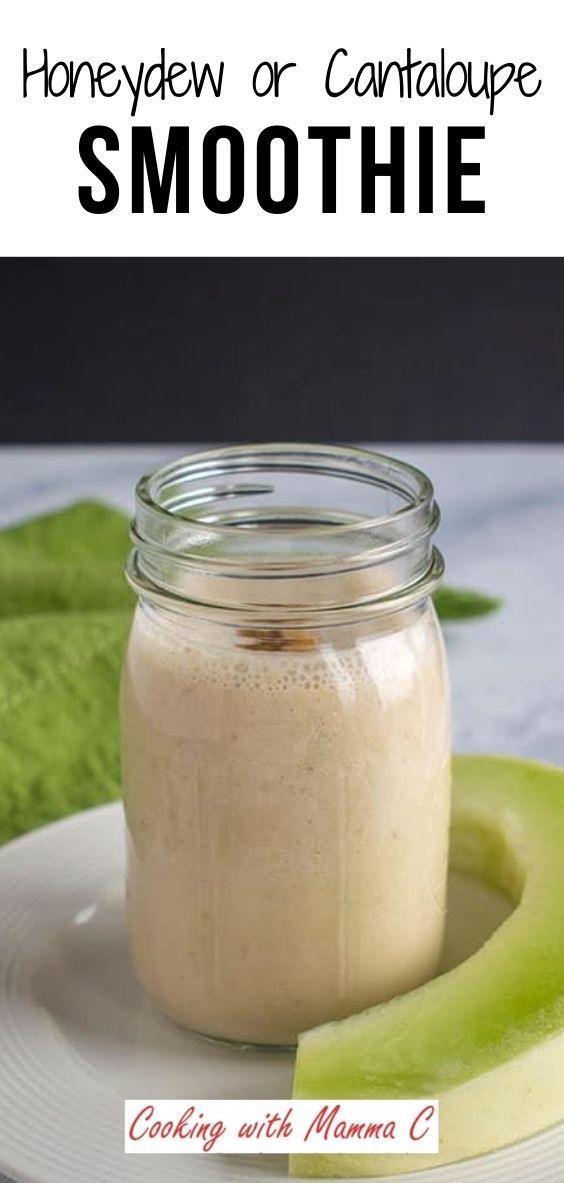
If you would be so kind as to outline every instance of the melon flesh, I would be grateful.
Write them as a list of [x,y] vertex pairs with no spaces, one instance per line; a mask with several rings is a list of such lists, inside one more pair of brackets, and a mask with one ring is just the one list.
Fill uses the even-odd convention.
[[294,1084],[294,1098],[438,1098],[440,1102],[440,1153],[436,1155],[294,1155],[290,1162],[290,1174],[314,1177],[388,1176],[460,1160],[499,1148],[564,1119],[564,771],[529,762],[491,757],[463,756],[454,760],[453,812],[451,832],[451,867],[504,892],[516,908],[477,952],[455,968],[414,991],[349,1018],[309,1030],[299,1037]]

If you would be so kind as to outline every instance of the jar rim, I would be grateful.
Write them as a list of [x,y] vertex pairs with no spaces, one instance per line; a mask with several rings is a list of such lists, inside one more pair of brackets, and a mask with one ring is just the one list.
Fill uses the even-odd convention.
[[[136,515],[131,534],[134,547],[127,570],[129,580],[140,595],[226,608],[240,607],[243,596],[250,611],[285,608],[290,612],[304,609],[304,594],[320,608],[371,606],[374,611],[429,594],[442,575],[442,556],[430,545],[440,517],[431,480],[413,465],[384,454],[350,446],[305,444],[251,444],[197,451],[169,463],[139,481],[136,492]],[[371,514],[377,492],[388,512]],[[252,472],[253,484],[238,479]],[[296,474],[302,477],[296,502]],[[288,491],[291,506],[280,504]],[[306,476],[311,481],[302,497]]]
[[[415,465],[386,454],[351,445],[321,445],[306,443],[268,443],[232,445],[188,453],[141,477],[136,486],[136,503],[144,512],[162,523],[186,521],[187,526],[205,525],[206,532],[217,538],[232,538],[241,532],[241,521],[220,522],[185,512],[187,507],[204,505],[205,500],[184,495],[172,498],[170,505],[162,498],[178,483],[188,484],[204,477],[228,473],[260,472],[264,468],[277,468],[282,471],[303,472],[315,471],[388,489],[403,497],[406,503],[388,513],[358,518],[345,522],[314,522],[310,526],[299,523],[300,536],[342,537],[363,530],[369,531],[399,521],[408,526],[410,520],[416,520],[424,508],[436,509],[433,503],[434,489],[430,478]],[[260,522],[260,536],[280,535],[280,524],[270,526]],[[267,491],[266,486],[256,485],[239,488],[249,493]],[[206,489],[208,505],[213,501],[213,489]]]

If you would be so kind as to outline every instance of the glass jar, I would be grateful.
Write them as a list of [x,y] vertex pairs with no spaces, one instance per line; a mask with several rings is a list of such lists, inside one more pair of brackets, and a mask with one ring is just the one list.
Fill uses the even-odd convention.
[[190,455],[139,481],[128,577],[139,598],[127,652],[122,689],[123,775],[128,837],[128,921],[133,957],[141,982],[160,1008],[179,1023],[209,1036],[246,1043],[292,1045],[301,1029],[350,1014],[416,986],[435,973],[443,939],[450,789],[450,709],[443,644],[431,598],[444,566],[431,541],[439,517],[430,481],[419,470],[391,458],[347,447],[272,445],[228,448]]

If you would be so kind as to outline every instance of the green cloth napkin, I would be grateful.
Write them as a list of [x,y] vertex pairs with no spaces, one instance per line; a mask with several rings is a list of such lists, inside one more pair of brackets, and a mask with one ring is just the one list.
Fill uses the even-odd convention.
[[114,798],[119,793],[118,720],[117,703],[120,666],[131,614],[132,597],[123,577],[123,564],[128,546],[127,519],[120,513],[101,504],[83,503],[0,532],[0,843],[58,817]]
[[[0,532],[0,843],[51,820],[112,799],[119,795],[118,691],[120,667],[134,599],[123,578],[123,566],[128,547],[128,520],[119,512],[101,504],[85,502]],[[436,599],[439,615],[448,620],[484,614],[498,606],[498,601],[464,589],[442,588]]]

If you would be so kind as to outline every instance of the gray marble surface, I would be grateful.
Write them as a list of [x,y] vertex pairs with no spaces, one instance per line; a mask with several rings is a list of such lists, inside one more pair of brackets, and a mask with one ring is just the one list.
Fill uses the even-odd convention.
[[[500,446],[485,445],[400,446],[377,445],[423,467],[433,479],[443,516],[438,543],[445,554],[449,581],[473,587],[503,597],[504,609],[495,616],[450,627],[448,638],[454,705],[456,749],[509,753],[564,764],[564,446]],[[139,474],[188,449],[183,447],[113,447],[97,448],[0,448],[0,526],[55,508],[79,498],[101,498],[126,509],[132,508],[132,490]]]

